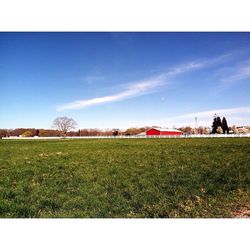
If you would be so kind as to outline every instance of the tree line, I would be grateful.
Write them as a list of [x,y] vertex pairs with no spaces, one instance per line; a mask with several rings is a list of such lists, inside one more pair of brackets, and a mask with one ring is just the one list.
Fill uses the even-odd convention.
[[101,130],[96,128],[92,129],[93,128],[87,129],[79,129],[75,131],[71,131],[65,132],[67,133],[54,129],[43,129],[27,128],[5,129],[0,129],[0,137],[20,136],[27,137],[36,137],[34,136],[43,137],[51,137],[72,136],[108,136],[129,135],[136,135],[140,133],[144,132],[150,128],[151,127],[143,127],[139,128],[135,127],[136,128],[129,128],[124,131],[125,130],[115,129],[107,129]]
[[76,130],[78,124],[72,118],[64,117],[57,117],[53,122],[52,127],[55,129],[42,129],[28,128],[6,129],[0,129],[0,137],[20,136],[25,137],[50,137],[73,136],[107,136],[130,135],[136,135],[142,132],[146,131],[151,127],[131,128],[125,130],[115,129],[117,128],[101,130],[96,128],[94,129],[80,129]]
[[[76,130],[77,124],[72,118],[64,117],[57,117],[53,122],[52,127],[55,129],[45,129],[27,128],[5,129],[0,129],[0,138],[5,137],[15,136],[32,137],[50,137],[73,136],[108,136],[131,135],[137,135],[141,133],[145,133],[145,132],[152,127],[146,126],[144,127],[135,127],[129,128],[125,130],[115,129],[117,128],[101,130],[96,128],[92,129],[80,129]],[[228,134],[230,131],[234,133],[250,133],[250,127],[237,127],[234,125],[231,127],[228,126],[227,121],[225,117],[223,117],[222,122],[220,117],[215,114],[211,128],[201,126],[197,128],[193,128],[189,126],[177,128],[185,134],[212,134],[221,133]],[[158,126],[153,126],[154,127]]]

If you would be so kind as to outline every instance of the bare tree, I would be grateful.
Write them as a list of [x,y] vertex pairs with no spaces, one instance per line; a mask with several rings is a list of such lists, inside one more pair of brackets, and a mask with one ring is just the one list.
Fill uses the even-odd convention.
[[74,119],[66,117],[60,117],[56,118],[53,122],[53,127],[57,129],[62,132],[65,137],[66,135],[66,133],[71,130],[74,129],[76,129],[77,125],[76,121]]

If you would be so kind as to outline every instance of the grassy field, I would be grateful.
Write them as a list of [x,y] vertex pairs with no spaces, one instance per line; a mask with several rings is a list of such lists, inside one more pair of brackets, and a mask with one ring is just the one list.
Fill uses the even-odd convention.
[[69,139],[44,141],[8,140],[0,140],[0,217],[78,217],[111,218],[118,217],[122,218],[181,217],[201,217],[205,218],[220,217],[232,217],[232,211],[236,211],[249,202],[250,152],[250,138],[214,138],[210,139],[137,139],[67,140]]

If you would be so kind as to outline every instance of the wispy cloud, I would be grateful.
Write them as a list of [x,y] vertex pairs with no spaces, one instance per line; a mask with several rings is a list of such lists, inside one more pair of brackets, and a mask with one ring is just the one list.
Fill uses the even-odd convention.
[[226,53],[228,54],[224,54],[217,57],[202,59],[197,60],[183,64],[176,66],[178,67],[169,68],[171,69],[164,74],[163,75],[167,77],[170,76],[168,77],[174,76],[188,72],[193,70],[200,69],[216,65],[226,60],[233,55],[230,53]]
[[189,126],[194,127],[196,122],[195,121],[195,117],[197,117],[198,121],[198,126],[211,126],[213,119],[214,114],[216,114],[222,118],[222,117],[226,117],[229,125],[234,125],[232,124],[241,125],[249,125],[250,123],[250,106],[246,106],[244,107],[240,107],[224,109],[214,109],[200,112],[196,112],[184,114],[177,116],[170,117],[163,119],[158,120],[156,119],[152,121],[146,120],[148,121],[141,121],[137,123],[136,122],[132,125],[137,126],[149,126],[156,125],[164,127],[170,127],[168,128],[176,127]]
[[238,81],[250,78],[250,63],[249,60],[246,64],[236,67],[231,70],[231,74],[221,79],[221,81],[225,83],[229,82],[229,83]]
[[151,79],[139,82],[137,82],[128,86],[127,89],[119,93],[102,97],[93,98],[93,99],[75,101],[58,107],[57,109],[58,111],[69,110],[75,110],[95,105],[101,104],[118,101],[130,98],[147,93],[166,83],[163,81],[162,77],[157,77]]
[[239,108],[223,109],[216,109],[207,111],[192,113],[181,115],[176,118],[191,118],[198,117],[202,118],[213,117],[214,114],[223,115],[228,115],[242,113],[250,113],[250,107],[237,107]]
[[[199,112],[190,113],[177,116],[169,118],[161,122],[165,122],[167,124],[173,124],[180,127],[181,126],[194,126],[195,124],[195,117],[197,117],[198,121],[198,125],[207,126],[211,126],[214,114],[215,115],[216,114],[222,118],[222,117],[226,117],[230,125],[236,124],[239,125],[249,125],[250,123],[250,106],[244,106],[246,107],[241,107],[222,109],[215,109]],[[244,122],[244,124],[241,123]]]
[[80,79],[88,84],[92,84],[98,82],[96,81],[100,81],[104,79],[104,78],[103,76],[95,75],[87,75],[89,76],[85,76]]
[[225,59],[229,55],[223,55],[218,57],[190,62],[176,66],[158,75],[145,80],[138,81],[133,83],[126,84],[124,89],[121,92],[111,95],[84,100],[79,100],[64,104],[57,107],[57,111],[71,110],[75,110],[100,104],[119,101],[150,93],[156,91],[160,87],[169,84],[169,79],[176,76],[195,70],[210,66],[218,63]]
[[240,84],[243,84],[245,80],[250,79],[250,61],[248,60],[249,61],[244,61],[239,64],[226,66],[222,67],[217,70],[216,75],[215,74],[217,84],[216,88],[216,92],[214,92],[214,95],[219,95],[221,92]]

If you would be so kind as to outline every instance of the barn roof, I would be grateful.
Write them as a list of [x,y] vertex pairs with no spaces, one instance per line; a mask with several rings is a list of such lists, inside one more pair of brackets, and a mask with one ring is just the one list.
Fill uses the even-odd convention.
[[161,128],[152,128],[148,130],[151,130],[152,129],[160,131],[171,132],[182,132],[179,130],[175,129]]

